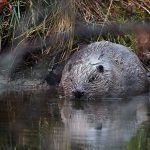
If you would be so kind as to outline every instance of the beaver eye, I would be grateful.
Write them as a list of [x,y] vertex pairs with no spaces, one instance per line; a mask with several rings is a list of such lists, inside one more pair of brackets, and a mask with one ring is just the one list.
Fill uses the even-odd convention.
[[72,68],[72,64],[69,64],[68,68],[68,72],[70,72]]
[[97,68],[98,72],[103,73],[104,71],[104,67],[101,65],[100,64]]
[[96,78],[97,77],[93,76],[89,78],[89,82],[93,82]]

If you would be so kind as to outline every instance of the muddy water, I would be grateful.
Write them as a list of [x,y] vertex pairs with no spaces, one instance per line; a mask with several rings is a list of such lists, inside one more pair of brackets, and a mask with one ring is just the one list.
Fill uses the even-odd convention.
[[69,101],[62,98],[60,99],[56,91],[54,90],[48,90],[44,91],[40,90],[30,91],[1,91],[0,96],[0,150],[124,150],[126,146],[130,140],[136,133],[138,129],[144,122],[148,122],[149,118],[149,112],[150,102],[149,93],[129,98],[119,99],[108,99],[96,101]]

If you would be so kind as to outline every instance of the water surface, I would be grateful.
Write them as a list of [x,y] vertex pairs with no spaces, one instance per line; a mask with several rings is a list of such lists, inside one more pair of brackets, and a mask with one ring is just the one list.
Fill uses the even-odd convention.
[[135,134],[142,124],[149,121],[150,100],[149,93],[129,98],[119,99],[109,99],[93,101],[72,101],[66,100],[62,98],[60,99],[56,91],[52,90],[19,91],[7,90],[0,92],[0,150],[69,150],[121,150],[125,149],[126,145]]

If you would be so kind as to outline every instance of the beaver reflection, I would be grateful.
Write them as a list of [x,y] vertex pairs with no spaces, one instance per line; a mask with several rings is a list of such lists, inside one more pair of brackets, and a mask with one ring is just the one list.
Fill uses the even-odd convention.
[[147,112],[147,102],[148,98],[145,94],[145,96],[132,97],[129,101],[124,99],[118,101],[113,99],[106,100],[102,101],[89,101],[91,102],[83,101],[64,101],[60,108],[61,118],[64,124],[63,134],[66,135],[67,141],[71,142],[71,149],[86,149],[115,150],[119,150],[124,149],[125,143],[127,143],[130,139],[136,132],[142,123],[148,119]]

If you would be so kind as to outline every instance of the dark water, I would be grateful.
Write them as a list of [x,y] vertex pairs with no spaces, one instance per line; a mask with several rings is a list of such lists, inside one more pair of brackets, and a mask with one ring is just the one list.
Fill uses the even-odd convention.
[[36,90],[34,91],[1,91],[0,96],[0,150],[124,150],[128,142],[136,133],[138,128],[145,122],[149,120],[150,97],[148,93],[143,95],[130,98],[120,99],[112,99],[100,101],[82,101],[78,102],[65,100],[62,98],[60,99],[58,95],[53,90],[41,91]]

